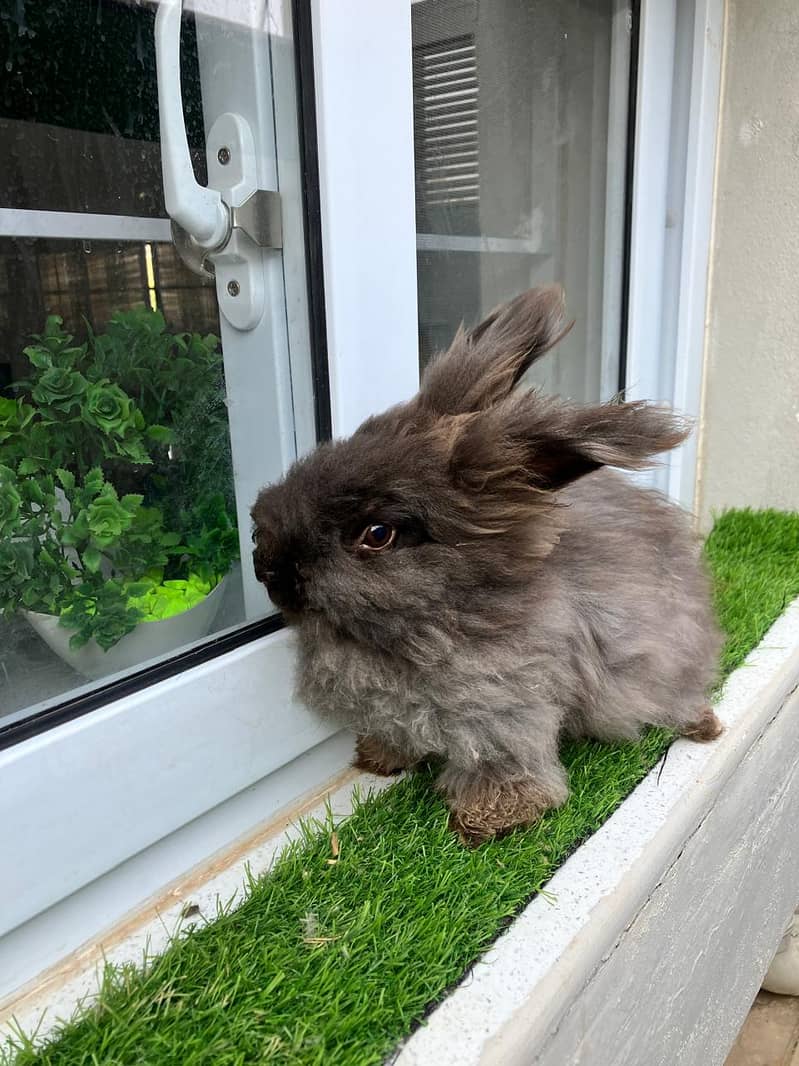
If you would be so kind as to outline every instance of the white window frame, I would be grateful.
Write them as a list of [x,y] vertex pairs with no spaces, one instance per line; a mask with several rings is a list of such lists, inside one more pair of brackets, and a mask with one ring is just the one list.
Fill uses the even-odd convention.
[[[663,401],[698,422],[700,414],[706,328],[707,285],[712,224],[725,0],[641,0],[632,212],[626,382],[627,398]],[[698,424],[689,439],[646,478],[650,483],[692,513],[695,501]]]
[[[346,766],[352,741],[293,701],[291,687],[294,653],[291,634],[281,629],[0,752],[0,819],[5,828],[4,852],[14,860],[3,864],[0,924],[0,999],[141,904],[162,886]],[[365,416],[411,396],[418,382],[410,0],[312,0],[325,297],[333,432],[337,437],[351,432]],[[706,270],[715,136],[722,0],[642,0],[629,303],[628,393],[678,402],[679,406],[698,412]],[[678,29],[690,52],[677,60],[678,73],[692,72],[685,99],[686,135],[681,143],[662,104],[672,98],[675,51],[665,43],[676,38]],[[687,498],[695,456],[688,448],[666,471],[678,498]],[[680,211],[681,237],[677,269],[666,270],[666,210]],[[143,231],[164,234],[160,220],[126,220],[138,238]],[[681,344],[679,361],[661,343],[667,321]],[[103,228],[109,216],[69,216],[69,225]],[[284,101],[276,101],[278,130],[290,128]],[[35,228],[39,221],[11,211],[17,225]],[[683,198],[676,203],[674,173],[683,174]],[[8,212],[0,212],[0,228],[9,225]],[[247,357],[260,358],[254,343]]]

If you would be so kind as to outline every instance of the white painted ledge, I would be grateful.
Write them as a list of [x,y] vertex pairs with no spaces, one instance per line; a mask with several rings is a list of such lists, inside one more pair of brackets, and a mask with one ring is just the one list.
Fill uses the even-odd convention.
[[[285,846],[300,836],[300,823],[308,818],[324,821],[329,813],[335,824],[352,813],[356,789],[363,796],[378,792],[397,781],[348,770],[269,820],[260,829],[191,870],[125,916],[119,923],[88,941],[0,1005],[0,1050],[5,1039],[19,1030],[36,1034],[37,1042],[43,1042],[61,1020],[70,1019],[77,1008],[90,1005],[100,988],[105,964],[141,966],[143,960],[163,953],[175,935],[197,924],[214,919],[220,906],[231,908],[243,903],[248,879],[267,873]],[[350,755],[351,739],[341,734]]]
[[713,1066],[724,1061],[799,896],[799,601],[794,602],[729,680],[717,710],[727,729],[719,740],[706,746],[679,739],[669,750],[665,763],[655,768],[601,828],[555,873],[544,894],[537,897],[395,1057],[396,1066],[516,1066],[674,1066]]

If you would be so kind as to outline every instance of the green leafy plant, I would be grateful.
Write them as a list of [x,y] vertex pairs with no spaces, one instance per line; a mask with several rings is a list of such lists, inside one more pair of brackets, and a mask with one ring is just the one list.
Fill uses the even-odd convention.
[[190,508],[196,499],[206,495],[221,495],[230,514],[234,512],[232,473],[224,376],[217,336],[169,332],[162,313],[141,307],[114,314],[103,335],[88,334],[92,353],[92,374],[113,380],[134,402],[144,417],[151,446],[152,463],[147,476],[148,491],[157,495],[173,521],[179,521],[181,512]]
[[[230,461],[226,419],[211,425],[206,441],[195,422],[198,407],[225,409],[222,365],[217,337],[169,333],[161,313],[139,309],[114,315],[105,334],[89,334],[79,345],[54,315],[25,351],[31,367],[30,377],[17,385],[17,398],[0,398],[0,614],[25,609],[59,616],[61,623],[74,631],[70,643],[76,648],[93,639],[106,650],[141,622],[166,618],[196,605],[220,581],[238,555],[238,535],[232,516]],[[215,448],[212,474],[198,466],[196,456]],[[188,436],[191,421],[192,461],[181,459],[180,442]]]

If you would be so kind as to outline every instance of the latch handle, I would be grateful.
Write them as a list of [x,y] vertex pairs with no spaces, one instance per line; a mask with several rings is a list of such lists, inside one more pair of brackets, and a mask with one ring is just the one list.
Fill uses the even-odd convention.
[[183,116],[180,65],[180,36],[182,0],[160,0],[155,21],[155,42],[162,164],[165,204],[168,215],[191,236],[197,244],[206,249],[218,248],[227,241],[232,227],[228,209],[219,191],[198,184],[193,170]]

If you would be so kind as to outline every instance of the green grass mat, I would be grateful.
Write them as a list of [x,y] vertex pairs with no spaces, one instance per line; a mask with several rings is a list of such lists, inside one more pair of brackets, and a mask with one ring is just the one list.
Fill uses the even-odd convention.
[[[380,1062],[459,978],[578,845],[594,832],[664,753],[670,737],[652,730],[639,743],[613,746],[589,742],[569,745],[564,752],[572,790],[569,802],[530,829],[472,851],[464,850],[447,829],[447,811],[432,790],[432,775],[423,772],[356,806],[355,814],[337,828],[341,857],[331,865],[330,826],[306,826],[301,840],[289,848],[269,874],[252,884],[245,904],[179,941],[143,971],[108,968],[98,1006],[64,1028],[38,1052],[23,1036],[8,1058],[19,1066],[35,1063],[69,1066],[241,1066],[258,1063],[357,1066]],[[799,590],[799,514],[739,511],[720,517],[707,543],[707,555],[715,577],[717,609],[728,638],[722,665],[725,675],[739,664]]]

